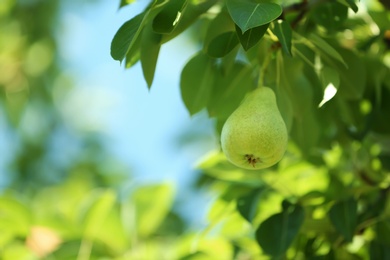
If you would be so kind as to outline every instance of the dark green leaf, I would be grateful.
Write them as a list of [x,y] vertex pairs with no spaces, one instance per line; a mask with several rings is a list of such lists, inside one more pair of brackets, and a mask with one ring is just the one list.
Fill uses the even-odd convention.
[[264,25],[256,27],[253,28],[248,30],[244,33],[242,33],[241,29],[236,24],[236,31],[241,44],[243,47],[245,51],[247,51],[252,47],[258,43],[259,41],[264,35],[268,28],[269,24],[264,24]]
[[348,16],[348,7],[336,1],[327,1],[322,3],[315,8],[312,14],[313,19],[318,25],[322,25],[328,32],[333,33],[341,28],[344,22]]
[[123,24],[119,29],[115,35],[111,43],[111,55],[114,60],[122,61],[126,55],[128,51],[132,46],[136,40],[142,28],[143,21],[146,13],[141,13],[131,19]]
[[234,22],[231,19],[227,11],[221,11],[210,23],[207,30],[204,41],[204,45],[203,47],[206,52],[208,51],[207,49],[209,46],[212,40],[216,38],[218,36],[226,32],[229,32],[234,30],[235,26]]
[[335,68],[339,74],[340,78],[340,86],[337,94],[348,100],[353,100],[361,99],[366,89],[367,75],[367,70],[364,62],[362,62],[362,58],[357,55],[353,52],[349,50],[345,49],[337,49],[338,53],[340,53],[344,61],[348,64],[348,69],[344,66],[336,65]]
[[338,232],[349,242],[351,242],[353,238],[357,224],[357,203],[355,199],[352,198],[338,202],[332,206],[328,214],[331,222]]
[[180,21],[175,27],[172,33],[163,35],[163,37],[162,42],[165,43],[179,35],[184,31],[191,25],[198,20],[200,15],[204,13],[218,1],[216,0],[209,0],[205,1],[189,1],[186,5],[181,16],[180,17]]
[[137,38],[128,51],[125,58],[125,67],[128,68],[132,67],[134,65],[140,60],[140,55],[141,37],[137,37]]
[[278,4],[272,3],[256,3],[246,0],[227,0],[227,7],[230,14],[233,20],[240,28],[243,33],[252,28],[267,24],[274,20],[282,14],[282,8]]
[[255,189],[247,195],[244,196],[237,199],[237,209],[240,214],[249,222],[253,222],[252,221],[255,216],[258,204],[259,199],[262,191],[264,191],[261,189]]
[[382,259],[380,260],[390,259],[390,247],[381,243],[377,240],[373,240],[370,244],[369,251],[370,259],[374,260],[379,259],[377,260]]
[[289,55],[292,56],[291,50],[292,42],[292,31],[290,26],[286,21],[282,20],[279,19],[272,24],[274,25],[273,30],[274,34],[277,36],[284,52]]
[[182,71],[180,83],[181,91],[182,98],[187,108],[191,115],[192,115],[198,112],[206,106],[209,100],[212,90],[214,78],[213,76],[214,72],[214,67],[212,59],[203,53],[199,52],[186,64]]
[[164,6],[163,10],[160,11],[153,20],[153,30],[158,33],[163,34],[168,34],[172,32],[181,19],[182,13],[187,1],[185,0],[171,0]]
[[160,34],[156,34],[152,29],[150,25],[143,30],[141,40],[141,47],[140,56],[143,73],[145,79],[148,85],[148,88],[150,88],[152,84],[155,72],[156,65],[160,49],[161,40],[162,36]]
[[386,220],[388,221],[382,221],[377,223],[375,229],[376,235],[376,239],[377,237],[378,241],[381,241],[381,243],[386,245],[390,247],[390,220]]
[[260,224],[260,225],[256,232],[256,239],[262,248],[264,252],[276,258],[284,254],[290,246],[292,242],[297,235],[304,221],[305,214],[304,213],[304,209],[299,205],[291,205],[282,209],[284,210],[280,213],[273,215]]
[[337,1],[344,5],[351,8],[356,14],[358,11],[358,7],[355,2],[355,0],[339,0]]
[[207,53],[212,57],[219,58],[224,56],[234,49],[237,45],[238,44],[238,40],[237,36],[235,32],[227,32],[220,35],[219,35],[213,39],[207,49]]

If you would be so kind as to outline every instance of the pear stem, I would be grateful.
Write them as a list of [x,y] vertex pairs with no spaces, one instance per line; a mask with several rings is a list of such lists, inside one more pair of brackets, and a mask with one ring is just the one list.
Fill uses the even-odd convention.
[[264,80],[265,72],[270,62],[270,56],[271,52],[268,52],[260,69],[260,73],[258,83],[258,87],[260,87],[264,86]]

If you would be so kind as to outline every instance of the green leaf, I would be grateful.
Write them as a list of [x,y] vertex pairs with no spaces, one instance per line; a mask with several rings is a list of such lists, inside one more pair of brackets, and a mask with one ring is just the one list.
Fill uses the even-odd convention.
[[227,119],[230,115],[238,106],[246,94],[250,89],[254,87],[251,67],[245,64],[238,62],[236,62],[227,74],[223,74],[222,71],[218,71],[218,73],[215,73],[216,77],[214,86],[210,100],[207,106],[210,116],[216,117],[223,120]]
[[141,39],[141,43],[140,58],[144,77],[148,85],[149,90],[152,84],[154,76],[159,53],[161,45],[161,41],[162,37],[160,34],[156,34],[152,29],[150,25],[146,26],[142,33]]
[[244,33],[242,33],[241,29],[236,24],[236,31],[241,44],[245,51],[247,51],[252,47],[257,44],[264,35],[268,28],[269,24],[268,23],[266,24],[252,28],[248,30]]
[[338,202],[331,207],[328,214],[331,222],[338,232],[349,242],[351,242],[353,238],[357,224],[357,201],[351,197],[350,199]]
[[235,32],[226,32],[220,35],[219,35],[213,39],[207,49],[207,54],[211,56],[211,57],[218,58],[223,57],[233,50],[238,44],[238,40],[237,36]]
[[142,237],[146,237],[152,234],[158,228],[165,218],[169,212],[171,208],[173,201],[174,191],[172,186],[168,184],[157,184],[155,185],[151,185],[138,188],[131,197],[131,201],[134,206],[135,213],[136,217],[136,229],[138,234]]
[[136,40],[141,31],[145,15],[145,12],[139,14],[123,24],[119,29],[115,35],[111,43],[111,55],[114,60],[122,61],[126,55],[128,51],[132,46]]
[[[347,100],[357,100],[362,98],[366,89],[367,75],[367,70],[366,66],[364,62],[362,62],[362,58],[350,50],[344,49],[339,49],[338,51],[342,56],[343,60],[348,64],[348,68],[336,64],[334,67],[337,71],[340,77],[340,86],[338,90],[338,94]],[[380,77],[380,75],[377,76]]]
[[388,220],[384,221],[378,222],[375,228],[376,236],[376,238],[384,244],[390,247],[390,220]]
[[87,201],[85,205],[84,212],[82,219],[82,223],[84,228],[84,236],[91,240],[95,239],[102,226],[105,222],[107,217],[112,209],[115,203],[116,199],[116,195],[114,191],[110,190],[105,190],[103,191],[97,191],[91,194]]
[[30,227],[32,223],[32,216],[31,211],[28,206],[28,205],[10,196],[3,195],[0,198],[0,229],[3,232],[7,232],[15,236],[26,236],[29,232]]
[[180,22],[175,26],[173,31],[169,34],[164,34],[163,37],[162,42],[165,43],[179,35],[183,32],[190,26],[194,23],[199,20],[199,17],[203,14],[209,9],[216,3],[217,3],[217,0],[209,0],[205,1],[188,1],[180,17]]
[[369,247],[369,254],[370,258],[368,259],[390,259],[390,247],[381,243],[377,240],[372,240]]
[[282,13],[282,9],[280,5],[273,3],[256,3],[246,0],[227,0],[226,4],[229,12],[233,20],[240,28],[243,33],[252,28],[267,24],[279,17]]
[[291,50],[292,42],[292,31],[290,26],[286,21],[279,19],[273,23],[273,31],[274,33],[278,38],[284,52],[289,55],[292,56]]
[[135,0],[121,0],[120,4],[120,8],[127,5],[131,4],[135,2]]
[[171,33],[179,22],[180,22],[183,11],[187,2],[187,0],[171,0],[164,6],[163,10],[160,11],[153,20],[153,30],[158,33],[163,34],[167,34]]
[[206,106],[209,100],[212,91],[214,80],[213,73],[214,75],[214,67],[213,60],[202,52],[200,52],[191,58],[191,59],[185,66],[182,71],[180,82],[180,85],[182,98],[187,108],[191,115],[192,115],[198,112]]
[[294,239],[297,235],[304,221],[305,214],[303,208],[299,205],[293,205],[284,203],[283,212],[273,215],[260,224],[260,225],[256,232],[256,239],[263,250],[267,254],[272,256],[276,258],[284,254],[290,246]]
[[348,7],[336,1],[327,1],[323,3],[313,10],[311,17],[317,24],[322,26],[326,30],[330,33],[334,33],[338,30],[343,29],[342,26],[347,18],[348,16]]
[[244,196],[238,198],[237,201],[237,206],[236,206],[238,211],[248,222],[252,222],[256,214],[258,203],[261,193],[263,190],[261,187],[260,189],[256,189]]
[[309,38],[311,41],[320,51],[342,63],[347,69],[348,67],[349,66],[345,62],[342,56],[338,53],[336,49],[335,49],[329,44],[324,40],[315,34],[311,34],[309,37]]
[[356,14],[358,11],[358,7],[355,2],[354,0],[339,0],[337,1],[344,5],[351,8]]

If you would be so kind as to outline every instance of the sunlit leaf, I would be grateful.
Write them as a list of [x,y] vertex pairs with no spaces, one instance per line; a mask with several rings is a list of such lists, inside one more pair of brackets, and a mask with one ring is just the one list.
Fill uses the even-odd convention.
[[236,24],[236,31],[241,44],[245,51],[247,51],[252,47],[257,44],[264,35],[268,28],[269,24],[266,24],[252,28],[248,30],[244,33],[242,33],[241,29]]
[[161,45],[161,41],[162,37],[160,34],[156,34],[152,29],[151,26],[146,26],[142,33],[141,39],[141,43],[140,58],[144,77],[148,85],[148,88],[150,88],[153,82],[156,66]]
[[120,8],[127,5],[134,3],[136,0],[121,0],[120,4]]
[[173,201],[174,191],[172,186],[168,184],[158,184],[140,187],[139,187],[132,196],[129,202],[133,203],[136,217],[135,220],[137,233],[142,237],[146,237],[152,234],[159,226],[167,215],[171,208]]
[[227,7],[230,14],[233,20],[240,28],[243,33],[252,28],[267,24],[274,20],[281,15],[282,9],[280,5],[273,3],[258,3],[247,0],[227,0]]
[[82,222],[84,230],[84,236],[91,240],[95,239],[97,234],[101,228],[104,224],[108,215],[115,203],[116,199],[116,195],[114,191],[110,190],[105,190],[103,191],[97,191],[91,194],[91,196],[86,203],[86,208],[82,210],[83,214],[82,218]]
[[14,236],[26,236],[32,223],[32,217],[31,212],[26,204],[10,196],[5,196],[3,195],[0,199],[0,230],[5,231],[3,232],[8,232]]
[[182,98],[187,108],[191,115],[192,115],[198,112],[206,106],[209,100],[212,91],[214,79],[213,66],[213,60],[209,57],[201,52],[199,52],[186,64],[182,71],[180,83],[181,92]]
[[256,232],[256,239],[264,251],[266,253],[276,258],[279,257],[287,251],[294,239],[297,235],[303,223],[305,214],[304,210],[301,206],[297,205],[290,205],[283,206],[283,212],[273,215],[260,224],[260,225]]
[[278,38],[284,52],[289,55],[292,56],[291,50],[292,42],[292,31],[290,26],[286,21],[279,19],[273,23],[273,31],[274,33]]
[[351,242],[353,238],[357,224],[357,203],[355,199],[351,198],[352,199],[345,200],[338,202],[332,206],[328,214],[330,219],[332,223],[336,229],[347,241]]
[[111,55],[114,60],[122,61],[125,57],[127,52],[132,46],[136,40],[141,31],[143,22],[144,21],[145,13],[143,12],[134,17],[123,24],[119,29],[115,35],[111,43]]
[[207,48],[208,52],[206,53],[212,57],[218,58],[224,56],[234,49],[238,44],[238,40],[237,36],[235,32],[226,32],[214,38],[210,43],[209,47]]

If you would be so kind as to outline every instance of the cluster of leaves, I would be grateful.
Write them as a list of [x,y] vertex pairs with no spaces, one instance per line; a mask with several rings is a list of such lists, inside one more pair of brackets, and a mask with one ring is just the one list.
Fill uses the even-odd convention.
[[218,131],[246,94],[258,85],[267,85],[275,90],[279,107],[290,134],[289,150],[277,167],[259,172],[249,172],[234,168],[219,151],[205,160],[199,167],[204,171],[204,181],[216,189],[221,195],[210,212],[210,227],[205,232],[221,228],[219,235],[229,240],[234,247],[235,255],[248,254],[254,258],[264,254],[277,258],[290,257],[306,257],[312,259],[384,259],[390,257],[390,214],[389,209],[390,197],[390,149],[390,93],[389,34],[390,15],[388,10],[377,1],[368,1],[366,6],[351,0],[325,1],[267,1],[231,0],[219,1],[153,0],[142,13],[131,19],[120,28],[112,41],[111,52],[113,59],[124,61],[128,68],[140,60],[146,82],[151,87],[161,45],[194,26],[203,48],[188,61],[182,71],[180,84],[183,101],[191,115],[205,109],[217,122],[216,127]]

